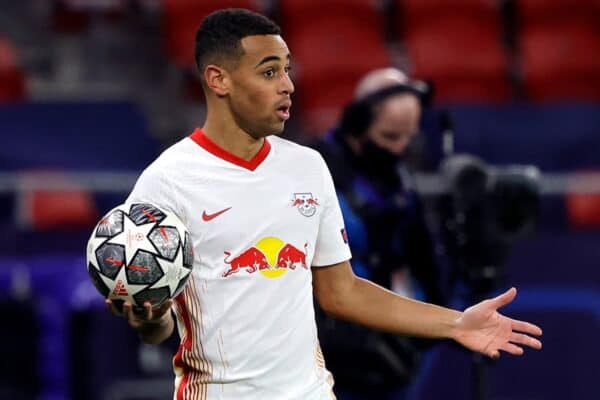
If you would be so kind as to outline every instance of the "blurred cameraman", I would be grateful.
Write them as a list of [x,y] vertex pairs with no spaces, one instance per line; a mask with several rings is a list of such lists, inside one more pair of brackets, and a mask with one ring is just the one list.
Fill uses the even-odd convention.
[[[404,295],[439,304],[445,303],[434,255],[433,246],[425,221],[422,202],[411,184],[411,178],[404,161],[410,141],[418,134],[422,107],[427,101],[428,93],[411,81],[398,69],[386,68],[372,71],[362,78],[356,88],[353,102],[347,106],[339,123],[320,141],[313,145],[324,157],[332,173],[353,254],[352,265],[356,274]],[[414,339],[376,332],[360,326],[332,319],[320,312],[317,318],[320,340],[328,367],[336,378],[336,391],[340,400],[353,399],[380,399],[397,398],[416,373],[424,343]]]

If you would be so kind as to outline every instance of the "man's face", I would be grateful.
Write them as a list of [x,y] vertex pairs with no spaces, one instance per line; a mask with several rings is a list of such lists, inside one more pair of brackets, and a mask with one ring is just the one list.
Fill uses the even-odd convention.
[[412,139],[418,132],[420,116],[420,105],[418,100],[415,96],[408,94],[398,94],[383,101],[374,111],[375,117],[373,122],[367,132],[367,138],[381,148],[386,150],[392,154],[398,156],[402,155],[405,150]]
[[241,42],[244,52],[237,65],[230,73],[232,84],[228,99],[230,107],[238,125],[252,136],[258,138],[273,134],[278,134],[283,131],[285,122],[290,116],[291,101],[290,97],[294,90],[294,86],[289,75],[290,54],[286,44],[279,35],[256,35],[243,38]]

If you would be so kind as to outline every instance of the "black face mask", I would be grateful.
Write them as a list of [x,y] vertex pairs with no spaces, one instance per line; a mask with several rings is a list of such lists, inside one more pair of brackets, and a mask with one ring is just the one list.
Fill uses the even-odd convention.
[[369,139],[364,143],[359,160],[360,168],[370,177],[384,184],[395,185],[399,180],[397,169],[397,165],[401,160],[401,156],[395,155],[374,143],[373,141]]

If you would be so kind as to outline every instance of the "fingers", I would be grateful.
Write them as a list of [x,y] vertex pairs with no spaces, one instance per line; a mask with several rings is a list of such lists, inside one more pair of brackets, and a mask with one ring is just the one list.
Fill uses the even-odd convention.
[[152,321],[155,317],[155,310],[153,310],[152,305],[149,301],[143,303],[142,307],[134,307],[130,302],[124,302],[124,313],[130,322],[145,322]]
[[513,332],[510,338],[510,342],[521,345],[524,345],[538,350],[542,348],[542,343],[538,340],[527,335],[519,333]]
[[157,316],[159,317],[165,314],[166,312],[170,310],[173,304],[173,300],[169,299],[160,306],[154,311]]
[[147,321],[151,320],[153,316],[153,312],[151,303],[147,301],[143,303],[143,310],[141,314],[143,315],[143,319],[144,319]]
[[508,290],[502,294],[492,299],[491,300],[495,307],[497,309],[506,305],[513,301],[516,296],[517,292],[516,288],[513,287]]
[[112,314],[118,317],[122,317],[123,315],[118,309],[112,300],[106,298],[105,303],[107,306],[107,307]]
[[494,345],[490,344],[489,348],[487,348],[482,352],[491,358],[496,359],[500,357],[500,350],[516,356],[520,356],[524,354],[524,349],[520,346],[527,346],[538,350],[542,348],[542,343],[538,340],[527,335],[515,332],[510,335],[510,339],[501,343],[497,343]]
[[143,306],[148,307],[149,313],[148,311],[146,322],[153,323],[163,323],[163,318],[170,309],[173,303],[172,300],[168,300],[162,304],[158,307],[152,308],[151,304],[147,302]]
[[135,320],[135,317],[133,313],[132,305],[127,300],[123,305],[123,314],[125,318],[129,321]]
[[500,346],[500,350],[502,350],[508,353],[513,355],[518,356],[522,355],[524,352],[522,348],[521,347],[509,342],[505,342]]
[[541,336],[543,332],[541,328],[536,325],[524,321],[516,320],[511,320],[511,326],[512,330],[521,332],[536,336]]
[[497,350],[493,350],[486,352],[486,355],[493,359],[496,359],[500,358],[500,352]]
[[115,302],[110,299],[106,299],[105,302],[110,312],[115,316],[125,318],[129,320],[137,319],[134,312],[132,304],[129,302],[124,302],[122,306],[122,311],[116,306]]
[[524,350],[520,347],[514,344],[509,342],[505,342],[496,349],[493,349],[485,351],[486,355],[493,359],[499,359],[501,354],[500,350],[516,356],[520,356],[524,354]]
[[131,303],[127,301],[123,303],[121,312],[113,301],[110,299],[106,299],[105,303],[112,314],[118,317],[126,318],[131,323],[147,322],[151,321],[158,320],[167,312],[169,311],[173,304],[173,300],[170,299],[166,301],[158,307],[153,309],[152,304],[148,301],[144,302],[142,308],[135,309]]

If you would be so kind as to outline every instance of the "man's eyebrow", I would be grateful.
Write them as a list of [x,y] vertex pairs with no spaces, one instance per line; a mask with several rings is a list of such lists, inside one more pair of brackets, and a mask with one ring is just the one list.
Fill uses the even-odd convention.
[[[264,58],[257,64],[255,68],[257,68],[262,65],[271,61],[279,61],[282,59],[278,56],[272,55]],[[290,57],[290,53],[288,53],[286,57],[287,60],[289,60],[291,56]]]

